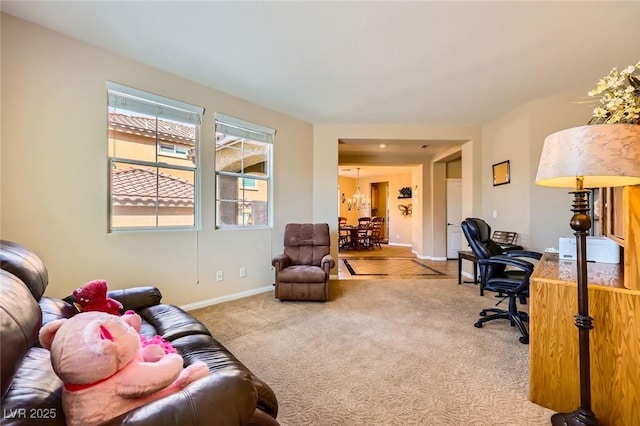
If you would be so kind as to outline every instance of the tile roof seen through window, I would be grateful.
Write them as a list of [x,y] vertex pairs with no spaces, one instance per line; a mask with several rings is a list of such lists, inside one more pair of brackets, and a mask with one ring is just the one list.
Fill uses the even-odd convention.
[[183,179],[161,173],[157,174],[149,170],[137,168],[113,169],[112,176],[112,193],[114,205],[123,206],[154,206],[157,198],[159,207],[194,207],[194,184]]
[[147,137],[155,137],[157,132],[159,139],[168,141],[184,143],[190,145],[194,145],[195,141],[195,126],[186,124],[182,124],[170,121],[163,120],[158,118],[156,127],[156,119],[154,118],[133,115],[113,112],[109,112],[109,129]]

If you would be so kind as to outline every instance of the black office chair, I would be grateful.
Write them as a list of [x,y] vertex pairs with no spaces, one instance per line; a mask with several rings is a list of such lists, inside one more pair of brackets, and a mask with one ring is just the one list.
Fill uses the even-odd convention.
[[505,251],[491,239],[491,228],[484,220],[476,218],[467,218],[461,224],[463,232],[473,253],[477,258],[480,271],[481,289],[495,292],[503,297],[497,305],[505,298],[509,299],[508,309],[488,308],[480,312],[481,317],[474,325],[480,329],[484,323],[496,319],[509,319],[512,326],[517,326],[521,333],[520,342],[526,345],[529,341],[529,333],[524,323],[529,321],[528,313],[518,310],[517,300],[524,304],[529,294],[529,279],[535,266],[530,262],[519,258],[523,257],[539,260],[543,254],[535,252],[522,250],[511,250]]

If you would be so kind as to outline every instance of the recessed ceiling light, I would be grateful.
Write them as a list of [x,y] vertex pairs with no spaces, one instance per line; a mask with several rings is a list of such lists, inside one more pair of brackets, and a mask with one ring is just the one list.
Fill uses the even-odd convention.
[[381,144],[380,143],[379,148],[386,148],[387,145],[385,144]]

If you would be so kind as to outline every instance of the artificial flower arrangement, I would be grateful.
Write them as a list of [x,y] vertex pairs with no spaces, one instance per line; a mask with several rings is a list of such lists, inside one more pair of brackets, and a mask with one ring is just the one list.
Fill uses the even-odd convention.
[[613,68],[608,75],[599,80],[596,88],[588,92],[588,96],[593,97],[599,97],[599,104],[593,109],[593,117],[588,124],[614,124],[618,123],[635,124],[640,124],[640,61],[633,66],[629,66],[622,71],[618,71],[617,68]]

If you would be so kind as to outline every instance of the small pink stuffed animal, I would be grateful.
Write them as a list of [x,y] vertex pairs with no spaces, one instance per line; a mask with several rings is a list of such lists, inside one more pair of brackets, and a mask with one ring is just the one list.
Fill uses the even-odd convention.
[[89,426],[99,424],[142,405],[178,391],[194,381],[208,375],[208,367],[202,362],[195,363],[183,369],[183,359],[178,353],[168,353],[151,362],[144,358],[139,335],[141,320],[137,314],[126,314],[121,317],[101,312],[85,312],[68,319],[54,320],[40,329],[40,342],[43,347],[49,349],[53,369],[64,383],[62,398],[63,406],[68,426]]
[[121,303],[114,299],[107,297],[107,283],[103,280],[94,280],[87,283],[83,286],[73,291],[73,294],[76,299],[76,308],[81,312],[98,311],[119,315],[123,307]]

